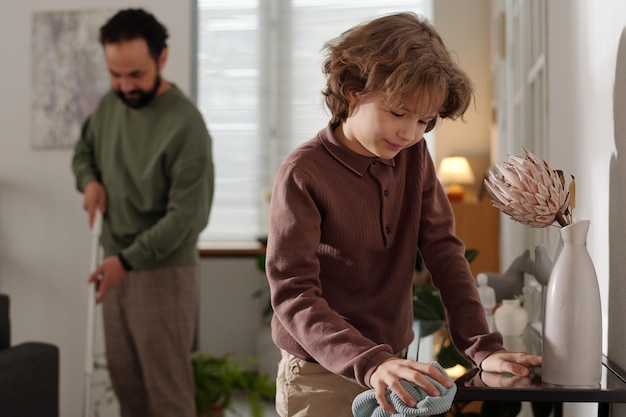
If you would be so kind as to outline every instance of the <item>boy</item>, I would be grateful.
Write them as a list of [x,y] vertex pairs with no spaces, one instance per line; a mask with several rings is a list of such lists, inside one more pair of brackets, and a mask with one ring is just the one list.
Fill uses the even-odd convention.
[[454,217],[422,135],[434,127],[438,118],[461,118],[472,99],[471,81],[453,60],[433,26],[411,13],[385,16],[355,27],[325,45],[327,57],[322,68],[328,81],[323,93],[332,117],[328,126],[285,158],[277,174],[272,194],[267,254],[267,272],[275,314],[272,323],[273,339],[282,352],[277,379],[277,410],[282,417],[320,416],[351,416],[351,402],[356,395],[368,387],[374,388],[379,405],[392,414],[394,410],[385,397],[387,386],[411,407],[417,402],[400,384],[401,378],[418,385],[430,395],[440,395],[424,374],[448,387],[452,382],[430,365],[402,358],[413,338],[411,290],[415,256],[420,251],[446,306],[451,335],[457,347],[484,370],[526,375],[530,366],[540,366],[541,357],[504,351],[500,334],[489,332],[475,282],[466,261],[462,242],[454,234]]

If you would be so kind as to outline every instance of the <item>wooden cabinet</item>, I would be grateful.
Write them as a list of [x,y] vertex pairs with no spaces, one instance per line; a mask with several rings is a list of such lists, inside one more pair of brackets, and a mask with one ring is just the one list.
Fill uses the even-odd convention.
[[467,249],[476,249],[480,252],[477,257],[470,265],[470,267],[474,276],[481,272],[500,272],[499,257],[499,210],[493,207],[489,198],[484,198],[477,203],[459,203],[455,202],[451,203],[455,215],[456,225],[456,234],[464,243]]

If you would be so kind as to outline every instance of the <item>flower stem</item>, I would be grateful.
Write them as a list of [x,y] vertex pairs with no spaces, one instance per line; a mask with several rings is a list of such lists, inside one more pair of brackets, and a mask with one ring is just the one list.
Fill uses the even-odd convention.
[[560,212],[556,215],[555,219],[559,224],[562,227],[564,227],[570,224],[564,217],[562,213]]

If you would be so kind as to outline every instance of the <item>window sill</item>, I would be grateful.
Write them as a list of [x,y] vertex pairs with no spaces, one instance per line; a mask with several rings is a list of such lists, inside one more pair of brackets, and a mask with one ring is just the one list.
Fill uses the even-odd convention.
[[208,257],[232,257],[257,256],[265,253],[265,248],[259,241],[199,241],[197,247],[201,258]]

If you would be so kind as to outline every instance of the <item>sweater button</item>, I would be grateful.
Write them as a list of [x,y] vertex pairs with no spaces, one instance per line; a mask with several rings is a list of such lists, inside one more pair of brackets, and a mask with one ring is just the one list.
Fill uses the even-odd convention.
[[391,232],[391,228],[390,226],[386,226],[385,229],[387,234],[390,234]]
[[384,193],[383,193],[385,197],[388,197],[389,193],[389,191],[388,190],[384,190]]

